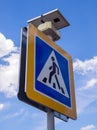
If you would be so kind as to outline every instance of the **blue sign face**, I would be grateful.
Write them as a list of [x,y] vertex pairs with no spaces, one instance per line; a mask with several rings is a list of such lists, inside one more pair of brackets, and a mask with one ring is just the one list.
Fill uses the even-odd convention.
[[37,36],[35,36],[35,90],[40,93],[47,96],[48,97],[55,101],[60,103],[61,104],[70,108],[72,107],[71,104],[71,93],[70,86],[69,69],[68,60],[61,54],[56,50],[53,48],[47,43]]

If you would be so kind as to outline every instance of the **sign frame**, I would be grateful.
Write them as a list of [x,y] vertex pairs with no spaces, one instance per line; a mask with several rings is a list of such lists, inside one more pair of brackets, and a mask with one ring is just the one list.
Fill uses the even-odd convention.
[[[73,74],[72,59],[70,55],[56,44],[44,34],[40,31],[34,26],[33,27],[32,23],[29,23],[28,28],[28,36],[27,43],[28,41],[27,48],[27,52],[26,59],[27,57],[26,66],[26,75],[25,92],[26,94],[28,99],[36,103],[37,104],[42,104],[39,106],[44,106],[45,109],[49,108],[61,114],[71,118],[74,119],[76,119],[76,109],[75,100],[74,83]],[[35,35],[39,36],[41,38],[51,46],[54,48],[68,59],[69,67],[70,89],[71,105],[72,107],[70,108],[59,103],[40,93],[36,91],[35,92],[34,86],[35,82],[34,84],[35,79],[34,81],[35,75],[35,68],[34,64],[35,58],[35,54],[34,37]]]
[[[48,112],[48,108],[43,105],[38,103],[34,101],[29,99],[27,96],[25,89],[26,77],[26,64],[27,58],[26,60],[27,55],[26,57],[27,51],[27,35],[28,31],[27,27],[22,27],[21,30],[21,39],[20,43],[21,43],[20,53],[21,51],[20,56],[20,70],[19,74],[20,72],[19,77],[19,87],[17,95],[19,99],[20,100],[27,104],[37,108],[45,112]],[[59,113],[55,111],[52,112],[54,112],[54,116],[66,122],[68,121],[69,117],[66,116]]]

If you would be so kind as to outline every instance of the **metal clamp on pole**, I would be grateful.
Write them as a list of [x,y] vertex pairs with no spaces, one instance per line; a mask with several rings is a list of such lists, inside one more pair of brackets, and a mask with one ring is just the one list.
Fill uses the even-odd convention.
[[44,33],[54,41],[58,40],[59,38],[60,40],[60,35],[59,30],[57,30],[54,26],[51,21],[46,21],[46,22],[39,25],[38,28],[38,29]]

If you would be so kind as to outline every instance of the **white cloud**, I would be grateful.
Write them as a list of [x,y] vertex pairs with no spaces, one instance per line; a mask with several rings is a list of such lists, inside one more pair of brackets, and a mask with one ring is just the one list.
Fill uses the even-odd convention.
[[1,103],[0,106],[0,110],[3,110],[4,106],[5,105]]
[[[85,93],[82,91],[77,91],[76,94],[77,92],[76,97],[77,110],[77,114],[80,114],[85,112],[86,114],[87,112],[87,108],[90,107],[91,103],[95,102],[97,99],[97,94],[93,95],[95,94],[88,92],[88,95],[85,91]],[[95,106],[94,109],[95,111]]]
[[96,56],[92,58],[84,61],[82,61],[78,59],[73,63],[75,78],[75,85],[76,91],[77,111],[78,114],[86,111],[87,107],[89,108],[90,104],[96,101],[97,101],[97,88],[96,90],[97,84],[97,56]]
[[16,48],[12,40],[10,39],[6,39],[6,38],[1,32],[0,34],[0,57],[2,57],[6,55],[12,51],[13,51],[17,50],[17,46]]
[[94,58],[88,60],[82,61],[78,59],[75,61],[73,65],[74,69],[74,70],[76,73],[84,75],[90,72],[91,73],[96,73],[97,75],[97,56],[92,57]]
[[86,82],[85,86],[82,87],[78,90],[86,90],[94,88],[96,85],[97,87],[97,78],[94,78],[90,79],[90,80]]
[[81,128],[81,130],[97,130],[95,125],[91,124],[92,125],[88,125],[86,126]]
[[1,60],[0,65],[0,92],[4,93],[7,97],[11,97],[16,95],[17,91],[18,84],[19,70],[19,56],[20,56],[18,52],[18,48],[16,47],[15,46],[13,42],[11,41],[13,40],[6,39],[4,35],[0,33],[0,58],[1,56],[0,62]]
[[85,89],[91,88],[97,84],[97,78],[95,78],[91,79],[91,80],[87,82]]

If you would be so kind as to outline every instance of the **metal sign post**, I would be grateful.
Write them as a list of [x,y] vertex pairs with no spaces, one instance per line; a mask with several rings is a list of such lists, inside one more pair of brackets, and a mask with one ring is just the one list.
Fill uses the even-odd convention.
[[54,124],[54,111],[53,111],[50,109],[48,109],[47,116],[47,130],[54,130],[55,129]]

